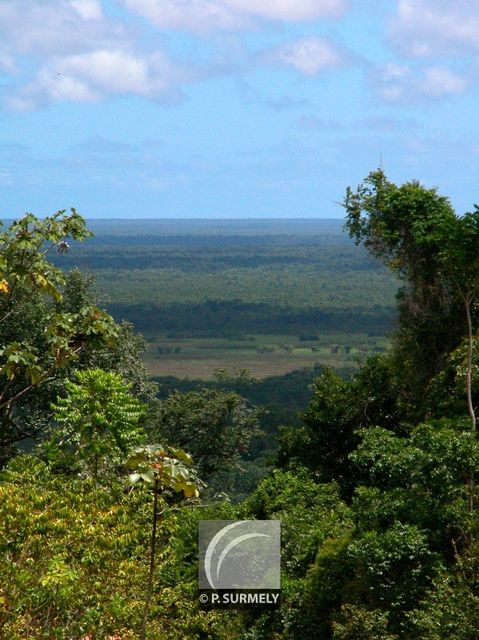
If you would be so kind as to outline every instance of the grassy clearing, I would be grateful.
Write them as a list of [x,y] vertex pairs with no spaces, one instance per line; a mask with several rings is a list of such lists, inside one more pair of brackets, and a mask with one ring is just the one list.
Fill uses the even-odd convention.
[[235,375],[242,369],[249,369],[254,377],[264,377],[284,374],[302,367],[313,367],[316,363],[338,368],[354,365],[360,359],[387,348],[387,339],[382,336],[372,336],[362,333],[321,332],[317,340],[305,340],[296,335],[252,335],[234,339],[220,338],[197,338],[171,339],[161,336],[149,344],[145,359],[153,375],[209,380],[213,378],[216,369],[226,369],[231,375]]

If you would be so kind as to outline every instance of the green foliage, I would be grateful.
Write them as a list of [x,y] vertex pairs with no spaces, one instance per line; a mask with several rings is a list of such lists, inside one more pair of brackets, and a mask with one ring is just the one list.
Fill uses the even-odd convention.
[[432,587],[417,609],[410,613],[409,618],[414,637],[420,640],[476,640],[479,626],[479,597],[476,588],[472,588],[460,573],[450,572],[444,572],[435,579]]
[[[66,278],[46,260],[42,243],[65,250],[65,232],[80,240],[87,234],[75,213],[67,228],[62,213],[45,225],[31,217],[2,236],[7,258],[1,263],[0,300],[5,303],[0,368],[7,400],[3,432],[14,440],[38,421],[44,431],[52,416],[49,406],[54,396],[55,441],[46,445],[52,465],[31,456],[17,457],[0,476],[0,625],[11,640],[116,637],[126,640],[224,639],[289,640],[474,640],[479,623],[479,526],[478,511],[479,443],[472,427],[478,382],[476,300],[479,293],[479,208],[459,219],[446,198],[414,181],[397,187],[378,170],[345,199],[350,234],[401,279],[399,324],[392,353],[367,359],[348,380],[322,368],[300,425],[282,430],[278,458],[281,468],[273,470],[241,505],[199,503],[200,476],[209,481],[212,494],[250,486],[244,473],[252,437],[258,434],[258,410],[236,392],[260,396],[268,387],[246,376],[232,381],[222,373],[210,388],[175,391],[155,402],[156,389],[136,365],[143,345],[127,325],[116,327],[96,307],[90,283],[77,271]],[[122,301],[149,293],[152,273],[161,273],[176,298],[168,301],[172,332],[214,330],[215,323],[244,336],[247,323],[295,326],[295,335],[321,338],[321,322],[329,322],[336,302],[342,321],[352,312],[354,296],[383,295],[372,290],[385,275],[374,260],[367,266],[369,289],[358,272],[362,258],[343,243],[344,275],[330,281],[358,289],[335,298],[317,275],[316,243],[259,243],[245,253],[246,241],[206,240],[186,239],[180,249],[160,243],[144,253],[139,289],[133,295],[130,272]],[[274,610],[199,611],[196,590],[198,519],[274,518],[282,520],[282,604]],[[146,327],[158,310],[153,296],[151,309],[140,308]],[[202,316],[180,317],[183,303],[205,312]],[[110,471],[131,471],[129,488]],[[325,262],[334,265],[334,249],[325,242]],[[260,480],[265,470],[262,460],[250,473]],[[107,346],[115,335],[122,336],[123,349]],[[119,255],[113,250],[104,257],[113,266]],[[301,291],[295,278],[301,273],[308,285]],[[250,290],[249,311],[244,307],[245,287]],[[277,384],[276,395],[295,393]],[[321,300],[327,311],[309,309]],[[267,319],[272,305],[282,314]],[[139,248],[126,256],[137,261]]]
[[[464,416],[467,411],[466,407],[467,389],[466,385],[467,379],[467,358],[468,346],[466,339],[446,357],[443,369],[428,384],[426,407],[429,414],[435,417],[457,417]],[[474,338],[472,343],[471,366],[471,377],[473,400],[475,407],[479,400],[479,338]]]
[[306,308],[312,306],[347,308],[365,305],[360,286],[365,286],[372,304],[390,306],[396,284],[376,260],[369,258],[362,248],[357,248],[341,233],[339,220],[333,233],[325,234],[314,232],[314,221],[310,221],[311,231],[305,236],[291,233],[287,236],[258,235],[240,238],[229,233],[207,239],[203,236],[164,236],[145,238],[133,235],[123,237],[120,242],[110,236],[99,237],[66,258],[68,268],[93,269],[103,288],[112,294],[112,302],[134,304],[151,301],[163,306],[181,303],[194,304],[207,300],[212,302],[241,300],[245,303],[268,303],[275,307]]
[[[185,235],[154,233],[145,235],[150,222],[141,221],[132,235],[117,235],[127,233],[115,223],[92,223],[102,234],[61,261],[66,267],[94,270],[100,289],[110,297],[109,311],[119,320],[126,319],[134,323],[137,329],[152,339],[161,332],[179,335],[237,335],[245,332],[266,333],[317,334],[319,328],[386,332],[394,319],[393,300],[398,282],[374,259],[370,258],[362,247],[356,247],[342,234],[340,221],[325,223],[312,220],[293,224],[276,220],[258,228],[254,221],[245,221],[246,228],[239,233],[235,222],[227,221],[220,232],[213,233],[213,221],[207,221],[204,229],[194,231],[196,223],[189,221],[190,229]],[[284,226],[287,232],[278,232]]]
[[197,466],[200,477],[217,490],[225,490],[229,488],[224,482],[224,475],[227,470],[239,463],[241,454],[246,452],[251,438],[259,432],[258,410],[237,393],[211,389],[204,389],[185,393],[174,392],[161,402],[156,417],[156,425],[154,429],[154,438],[163,440],[170,445],[180,447],[190,452]]
[[185,498],[199,498],[199,484],[196,472],[192,467],[192,460],[190,455],[180,449],[169,448],[159,445],[149,445],[135,449],[126,462],[125,467],[136,470],[129,477],[130,482],[133,486],[140,480],[153,485],[153,512],[151,541],[149,553],[149,570],[147,587],[140,632],[140,640],[146,640],[147,632],[147,624],[153,592],[154,576],[156,564],[156,552],[158,521],[165,510],[159,512],[158,503],[160,494],[169,490],[178,493],[182,493]]
[[[363,478],[368,478],[368,485],[357,488],[352,506],[355,516],[358,539],[351,544],[347,553],[352,563],[350,570],[357,579],[344,591],[346,599],[357,604],[366,604],[371,610],[382,609],[389,614],[390,628],[404,638],[470,638],[478,606],[476,600],[478,555],[475,543],[479,522],[475,511],[471,513],[468,502],[468,478],[479,473],[479,446],[477,440],[469,430],[467,418],[456,422],[445,419],[421,425],[413,429],[409,437],[400,437],[386,430],[377,428],[364,431],[362,442],[351,457],[363,470]],[[459,603],[462,594],[471,607],[471,621],[463,624],[465,618]]]
[[[149,299],[140,303],[113,302],[107,307],[116,319],[126,319],[134,324],[136,328],[153,341],[158,334],[165,333],[173,337],[196,336],[200,337],[223,336],[228,337],[240,335],[244,332],[262,334],[288,334],[297,335],[300,330],[306,329],[312,331],[320,329],[345,332],[354,331],[373,332],[383,335],[390,330],[396,315],[388,300],[371,305],[365,304],[366,297],[362,297],[362,304],[355,305],[335,306],[332,292],[325,303],[317,302],[318,306],[313,306],[313,299],[307,299],[308,306],[294,307],[289,304],[282,306],[265,302],[246,302],[240,299],[220,301],[212,300],[190,303],[172,302],[168,304],[153,303]],[[363,289],[362,275],[355,284],[349,284],[352,291],[359,291]],[[302,291],[301,273],[293,285],[296,291]],[[265,281],[259,276],[259,282],[251,285],[256,289]],[[173,286],[169,277],[166,282],[170,291]],[[149,292],[152,284],[148,282],[144,289]],[[317,287],[317,276],[314,272],[314,286]],[[156,282],[157,274],[151,274],[152,281]],[[391,289],[391,297],[396,288],[395,284]],[[128,271],[128,282],[133,277]]]
[[117,467],[129,449],[143,440],[144,436],[139,424],[145,409],[130,393],[131,385],[126,385],[118,374],[97,369],[77,371],[76,378],[77,382],[65,381],[66,396],[58,398],[57,403],[52,406],[55,421],[60,426],[55,431],[53,439],[44,446],[48,457],[54,464],[59,464],[65,467],[77,468],[96,478]]
[[347,380],[330,370],[326,370],[315,380],[313,397],[302,417],[304,425],[300,428],[283,429],[280,439],[280,449],[278,455],[279,464],[283,465],[296,460],[319,472],[324,481],[336,480],[340,483],[346,493],[350,492],[355,479],[355,470],[350,460],[349,456],[361,440],[357,428],[378,425],[399,432],[405,429],[404,424],[408,417],[407,410],[398,393],[399,383],[393,362],[387,355],[368,358],[357,373]]
[[397,640],[398,636],[388,633],[388,613],[380,610],[372,610],[360,605],[344,605],[341,609],[341,611],[333,625],[333,640]]
[[130,455],[125,463],[125,467],[135,471],[129,475],[130,484],[134,485],[141,480],[148,483],[158,482],[158,490],[162,491],[170,489],[178,493],[183,493],[185,498],[199,497],[199,484],[196,473],[192,466],[193,462],[190,455],[180,449],[158,445],[149,445],[136,448]]
[[[31,456],[22,456],[13,461],[2,475],[0,485],[0,620],[3,637],[15,640],[45,640],[86,637],[90,634],[95,638],[119,637],[123,640],[138,640],[148,568],[145,562],[149,541],[151,499],[146,490],[124,491],[124,484],[112,481],[107,488],[89,480],[50,474],[46,466]],[[219,611],[205,612],[198,609],[195,584],[192,577],[189,584],[179,579],[187,569],[180,542],[186,539],[185,523],[189,521],[188,540],[196,535],[196,522],[181,511],[170,511],[161,522],[158,532],[158,566],[155,573],[159,587],[154,591],[148,636],[150,640],[172,640],[203,637],[215,640],[232,640],[240,635],[234,616]],[[165,504],[160,496],[160,506]]]
[[51,250],[63,253],[68,249],[67,239],[84,240],[89,234],[81,217],[73,210],[70,215],[62,211],[41,221],[30,213],[13,223],[0,236],[0,456],[8,457],[10,447],[21,440],[34,435],[44,427],[44,423],[36,418],[36,409],[41,413],[42,402],[36,403],[24,414],[22,410],[28,404],[36,389],[62,377],[64,370],[79,359],[80,355],[87,350],[115,344],[116,330],[111,317],[89,302],[72,311],[62,308],[62,291],[65,281],[63,273],[48,260]]
[[323,579],[319,578],[317,588],[315,568],[322,557],[322,566],[344,566],[340,558],[353,527],[350,510],[341,500],[337,486],[333,484],[319,484],[304,468],[288,471],[276,470],[261,483],[244,505],[242,513],[247,517],[280,519],[282,524],[282,604],[280,609],[266,616],[255,624],[246,615],[246,623],[258,632],[250,637],[259,638],[277,637],[294,639],[313,638],[329,638],[332,613],[337,605],[343,577],[338,570],[337,580],[329,570]]
[[[135,331],[132,324],[125,322],[115,326],[117,339],[114,345],[97,346],[93,349],[85,349],[80,355],[74,365],[65,371],[65,376],[71,375],[71,369],[92,369],[97,368],[118,373],[121,377],[131,385],[131,393],[147,405],[151,410],[156,404],[156,398],[158,391],[158,385],[152,381],[150,373],[142,359],[146,348],[146,343],[143,337]],[[76,269],[65,275],[62,300],[59,306],[60,312],[77,313],[83,308],[89,305],[98,303],[98,294],[95,287],[95,281],[93,276],[83,274]],[[144,416],[147,421],[149,416]]]
[[64,210],[42,220],[31,214],[27,214],[20,219],[12,223],[7,230],[0,233],[0,277],[2,281],[2,291],[6,299],[1,302],[6,306],[17,288],[24,288],[37,290],[60,300],[59,288],[63,281],[63,276],[60,270],[49,262],[46,256],[52,249],[56,249],[59,254],[67,251],[69,247],[67,242],[68,238],[81,241],[85,240],[90,234],[86,229],[84,219],[72,208],[69,214]]
[[131,384],[131,392],[153,410],[157,403],[158,385],[151,378],[151,374],[143,360],[143,356],[146,349],[146,343],[143,337],[136,332],[132,324],[125,322],[116,326],[118,337],[118,347],[97,349],[84,354],[77,366],[81,368],[100,368],[105,370],[117,372],[122,378]]
[[443,274],[451,280],[458,294],[464,296],[469,290],[475,298],[479,293],[479,267],[477,259],[477,254],[479,243],[479,207],[474,204],[474,212],[468,212],[461,217],[439,227],[435,232],[441,245],[440,257]]
[[388,181],[381,169],[371,173],[354,193],[349,187],[344,202],[347,215],[346,227],[357,243],[363,243],[373,255],[381,259],[405,283],[399,294],[400,327],[395,339],[395,352],[404,372],[404,386],[419,403],[424,390],[431,378],[441,371],[446,356],[460,344],[466,332],[467,321],[464,304],[470,307],[479,293],[479,268],[477,264],[477,248],[479,244],[479,209],[462,217],[456,216],[449,200],[438,194],[437,189],[427,189],[415,180],[398,186]]
[[304,427],[298,430],[292,429],[283,432],[279,455],[280,462],[286,462],[297,457],[302,462],[315,469],[320,469],[326,482],[332,479],[341,480],[345,475],[349,466],[348,455],[354,448],[358,441],[357,437],[354,433],[355,425],[354,417],[351,413],[351,403],[349,402],[350,384],[331,370],[326,370],[315,380],[313,397],[303,416]]
[[[299,580],[302,595],[288,601],[291,611],[288,630],[281,633],[288,638],[316,637],[325,638],[382,638],[449,637],[441,625],[450,624],[453,633],[459,634],[460,622],[465,619],[457,605],[462,592],[471,607],[471,616],[475,621],[478,555],[473,543],[479,523],[476,512],[471,513],[468,498],[470,477],[479,474],[479,443],[469,429],[467,417],[431,421],[413,428],[404,423],[393,431],[394,422],[405,410],[400,394],[400,385],[392,384],[385,378],[381,388],[379,372],[387,370],[388,358],[375,365],[370,361],[349,384],[329,374],[319,381],[318,391],[309,408],[316,420],[301,431],[297,442],[306,433],[309,437],[304,446],[304,451],[321,446],[322,457],[297,456],[297,460],[306,460],[324,478],[324,461],[332,449],[329,468],[344,455],[350,466],[343,478],[355,485],[349,518],[356,526],[337,530],[330,538],[317,539],[317,554]],[[436,587],[441,584],[441,575],[457,584],[457,595],[449,603],[447,592]],[[349,453],[340,447],[345,439],[341,428],[348,424],[357,442]],[[472,637],[473,622],[464,625],[464,638]],[[314,527],[309,528],[309,539],[314,539]],[[293,518],[301,522],[301,517],[293,509]],[[388,428],[372,426],[376,423],[388,424]],[[454,577],[456,573],[462,579],[461,586]],[[282,443],[282,451],[287,451],[287,441]],[[439,634],[429,636],[429,627]],[[314,425],[319,426],[316,434],[310,427]],[[334,510],[341,512],[338,501]],[[291,482],[292,492],[299,492]],[[360,431],[353,427],[364,424]]]
[[425,533],[415,526],[397,523],[384,531],[357,532],[351,527],[324,541],[319,548],[314,563],[301,583],[303,597],[296,615],[296,623],[287,637],[298,638],[308,637],[329,638],[369,638],[368,633],[374,631],[379,635],[371,637],[395,637],[409,638],[409,627],[406,623],[409,613],[426,593],[434,577],[441,568],[440,556],[431,550]]
[[271,475],[264,479],[243,505],[247,514],[259,519],[279,519],[282,523],[282,542],[284,567],[288,577],[303,575],[316,556],[317,551],[327,538],[340,536],[347,527],[351,526],[349,510],[341,500],[337,486],[333,484],[319,484],[304,468],[293,471],[274,470]]
[[401,438],[381,428],[371,429],[364,433],[364,439],[352,456],[354,462],[363,469],[363,475],[369,478],[368,484],[376,490],[359,490],[356,499],[359,526],[368,529],[384,527],[398,520],[413,523],[429,530],[431,541],[446,554],[451,553],[451,539],[461,540],[473,524],[466,500],[466,481],[470,472],[479,473],[479,443],[467,429],[467,421],[457,424],[446,419],[421,425],[414,429],[409,438]]
[[357,604],[365,604],[374,609],[382,609],[390,612],[392,628],[400,629],[404,612],[414,607],[432,578],[441,566],[438,555],[430,550],[426,533],[413,525],[396,523],[383,532],[373,531],[367,532],[349,545],[346,556],[349,561],[352,575],[345,589],[345,599]]
[[368,176],[354,193],[349,187],[343,203],[347,213],[346,227],[357,243],[363,242],[370,251],[385,262],[389,268],[398,272],[400,277],[413,281],[421,281],[428,275],[436,276],[439,268],[439,254],[442,248],[437,232],[446,226],[454,223],[455,215],[448,198],[439,195],[436,189],[426,189],[417,181],[407,182],[399,187],[388,180],[382,170],[376,170]]
[[[247,451],[242,453],[239,466],[227,472],[227,477],[222,483],[227,489],[232,500],[238,501],[247,497],[255,488],[263,477],[268,473],[275,461],[279,429],[283,424],[295,428],[287,429],[296,444],[294,451],[289,447],[284,446],[289,455],[298,454],[297,446],[305,447],[299,436],[300,414],[313,395],[313,381],[323,372],[323,366],[317,365],[316,367],[297,370],[281,376],[269,376],[260,380],[222,374],[221,380],[205,381],[166,377],[156,378],[160,387],[159,395],[163,400],[175,389],[185,392],[205,388],[235,391],[255,405],[261,410],[259,417],[262,433],[253,437]],[[351,371],[344,368],[340,372],[346,376]]]

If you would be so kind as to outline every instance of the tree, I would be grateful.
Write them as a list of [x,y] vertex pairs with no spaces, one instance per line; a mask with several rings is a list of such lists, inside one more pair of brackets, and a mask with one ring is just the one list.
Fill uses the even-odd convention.
[[[74,376],[76,370],[92,369],[97,368],[118,373],[121,377],[131,385],[131,393],[148,406],[149,410],[145,417],[148,422],[157,404],[158,384],[153,381],[149,370],[142,359],[147,346],[146,340],[140,334],[136,333],[133,324],[126,322],[122,322],[115,325],[117,340],[112,344],[99,345],[95,348],[88,348],[83,351],[76,360],[62,370],[63,375],[66,379]],[[65,282],[62,293],[62,299],[59,305],[59,312],[77,313],[84,307],[99,304],[98,294],[95,288],[95,276],[85,274],[75,269],[65,275]],[[62,384],[61,380],[48,395],[50,403],[54,401],[61,391]]]
[[140,480],[152,484],[153,490],[153,507],[151,540],[149,554],[149,567],[147,589],[140,633],[140,640],[146,640],[146,626],[152,594],[155,563],[158,519],[160,515],[158,508],[158,500],[160,492],[171,491],[183,494],[185,498],[194,498],[199,497],[199,482],[195,471],[192,467],[192,461],[191,456],[182,450],[160,445],[151,445],[142,448],[138,448],[133,452],[125,463],[125,467],[136,470],[130,476],[130,481],[133,486]]
[[463,305],[466,319],[467,335],[466,382],[467,405],[471,423],[471,430],[476,432],[476,425],[477,421],[472,396],[472,385],[474,342],[473,314],[474,306],[479,298],[479,208],[476,204],[474,211],[466,213],[463,217],[457,218],[440,227],[436,233],[443,247],[440,253],[441,263],[443,276],[450,280],[453,292]]
[[[151,541],[152,501],[151,483],[131,490],[125,486],[125,479],[112,478],[108,484],[101,484],[91,479],[54,472],[35,455],[18,455],[0,473],[0,634],[7,639],[51,640],[55,638],[137,639],[142,620],[149,566],[143,559],[148,558]],[[198,518],[234,519],[236,515],[231,506],[220,504],[213,508],[183,508],[183,499],[177,508],[168,508],[157,531],[157,564],[155,576],[162,588],[157,598],[154,590],[154,611],[148,621],[150,638],[194,640],[199,637],[236,638],[242,634],[233,612],[201,610],[196,603],[197,577],[195,562]],[[159,512],[171,502],[171,497],[163,491],[158,500]]]
[[361,441],[358,428],[379,425],[389,430],[399,433],[406,433],[409,418],[408,409],[401,396],[401,385],[393,363],[390,358],[382,355],[368,358],[363,364],[357,373],[347,380],[331,370],[324,370],[315,381],[313,397],[302,415],[303,427],[283,428],[280,437],[280,444],[277,459],[281,466],[299,462],[318,472],[322,480],[327,482],[333,480],[339,482],[345,494],[351,494],[358,479],[357,472],[349,457]]
[[360,605],[344,605],[333,626],[334,631],[333,640],[398,640],[398,636],[388,633],[388,613],[380,610],[372,610]]
[[[424,418],[425,405],[421,398],[432,380],[443,371],[452,351],[456,351],[467,335],[465,390],[471,430],[476,431],[477,418],[473,398],[473,362],[477,315],[476,304],[479,298],[479,207],[461,217],[456,215],[448,199],[438,194],[436,189],[427,189],[414,180],[399,187],[388,181],[381,170],[370,174],[355,193],[348,189],[344,203],[347,213],[347,227],[357,243],[362,242],[377,257],[396,272],[405,283],[400,295],[400,327],[395,338],[395,352],[400,361],[415,402],[420,408],[417,418]],[[468,480],[470,510],[474,508],[474,479],[472,471]]]
[[77,382],[66,381],[66,396],[58,398],[57,403],[52,406],[55,422],[61,426],[55,430],[53,438],[45,447],[50,458],[58,464],[70,464],[74,467],[79,465],[81,470],[98,480],[100,471],[104,473],[113,470],[126,455],[127,451],[144,440],[144,434],[139,424],[145,410],[144,406],[130,393],[131,385],[126,385],[118,374],[97,369],[78,371],[76,375]]
[[[258,611],[248,609],[245,613],[246,626],[253,638],[287,638],[293,640],[312,638],[330,639],[331,616],[340,601],[342,584],[350,577],[342,560],[342,552],[354,528],[350,509],[341,499],[338,486],[334,483],[324,484],[317,482],[318,476],[297,465],[286,471],[276,469],[262,481],[242,507],[244,516],[262,519],[280,519],[282,543],[282,607],[258,619]],[[317,568],[321,561],[321,570],[326,574],[322,580],[318,575]]]
[[453,420],[444,418],[419,425],[412,430],[409,438],[400,437],[384,429],[374,428],[364,431],[361,444],[351,456],[353,463],[362,469],[363,486],[357,489],[354,500],[358,530],[385,530],[397,521],[419,527],[428,533],[431,546],[450,562],[462,549],[467,549],[477,533],[477,519],[469,509],[469,490],[468,481],[471,470],[475,475],[479,470],[479,444],[473,433],[464,428],[467,424],[467,418]]
[[456,571],[445,571],[434,580],[431,588],[417,608],[409,616],[412,623],[413,637],[419,640],[476,640],[479,626],[479,599],[474,582],[465,580],[462,570]]
[[[403,285],[398,295],[399,309],[399,328],[395,337],[395,356],[401,362],[410,391],[419,400],[427,382],[442,369],[445,355],[457,347],[466,331],[466,321],[462,304],[453,293],[450,278],[446,276],[444,268],[444,243],[450,228],[458,229],[458,219],[448,199],[438,193],[437,189],[427,189],[415,180],[398,186],[388,180],[381,169],[371,173],[355,191],[348,187],[343,204],[347,215],[346,228],[358,244],[362,242],[371,253],[397,274]],[[464,246],[459,250],[464,254]]]
[[173,446],[177,446],[189,451],[195,460],[200,477],[209,482],[215,474],[222,473],[236,463],[247,450],[251,438],[259,432],[258,410],[237,393],[211,389],[184,393],[173,391],[166,400],[161,401],[157,415],[155,431],[158,437]]
[[28,437],[34,437],[45,425],[34,410],[24,415],[22,407],[34,390],[56,380],[65,368],[80,357],[86,350],[114,344],[117,336],[115,325],[110,316],[89,302],[72,312],[61,308],[62,289],[65,284],[65,275],[47,259],[51,252],[65,253],[69,248],[68,240],[82,241],[91,235],[86,229],[84,221],[73,208],[69,214],[62,210],[42,220],[29,213],[0,233],[0,447],[5,458],[14,444]]

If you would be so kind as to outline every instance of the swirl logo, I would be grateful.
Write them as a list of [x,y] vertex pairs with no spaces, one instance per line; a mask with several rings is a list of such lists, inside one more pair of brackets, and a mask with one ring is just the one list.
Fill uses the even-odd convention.
[[199,573],[199,585],[201,589],[280,589],[280,521],[201,521],[199,531],[200,566]]

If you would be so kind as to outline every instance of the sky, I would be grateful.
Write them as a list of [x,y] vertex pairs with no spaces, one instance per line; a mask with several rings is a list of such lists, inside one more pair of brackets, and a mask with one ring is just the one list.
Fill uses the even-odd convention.
[[42,216],[73,206],[86,218],[218,218],[343,217],[341,202],[348,184],[354,187],[381,164],[390,180],[399,183],[416,179],[450,197],[459,214],[471,209],[479,199],[479,0],[126,0],[0,0],[0,217],[18,217],[28,210]]

